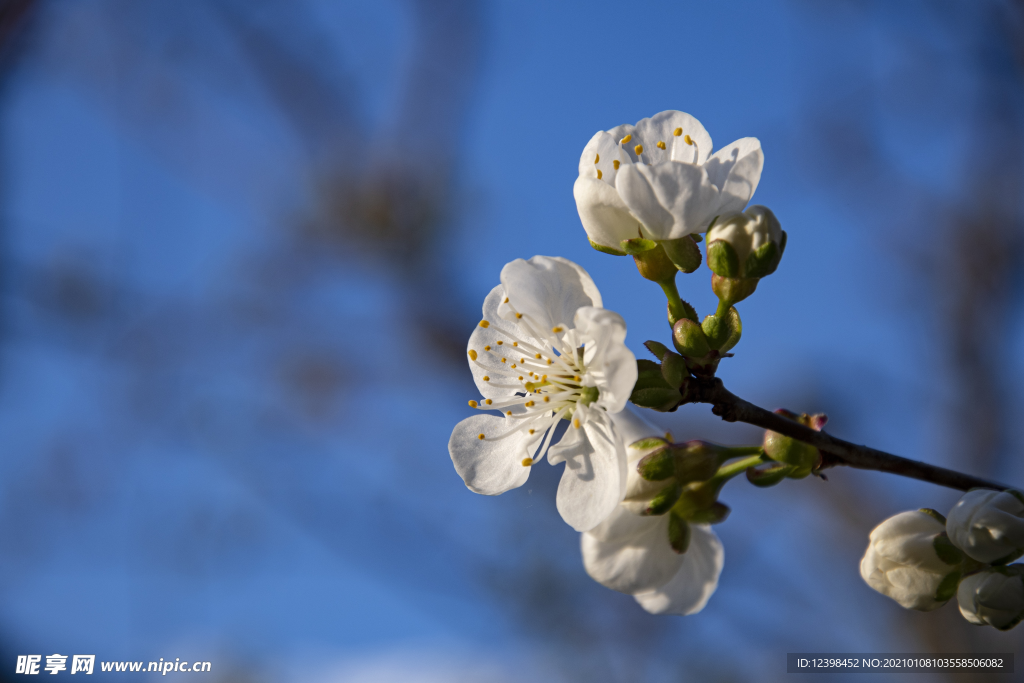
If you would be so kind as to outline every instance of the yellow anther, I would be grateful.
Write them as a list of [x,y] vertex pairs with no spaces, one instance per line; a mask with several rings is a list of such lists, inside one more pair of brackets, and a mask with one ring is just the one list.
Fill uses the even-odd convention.
[[509,303],[509,298],[507,297],[505,298],[503,303]]
[[596,154],[594,163],[596,164],[598,163],[600,159],[600,155],[598,154]]
[[635,153],[639,156],[643,153],[643,146],[638,144],[639,145],[636,145],[634,149]]
[[505,412],[507,416],[511,416],[513,411],[509,410]]
[[665,144],[663,141],[659,141],[656,146],[661,149],[663,150],[666,149],[666,145]]
[[542,381],[546,381],[548,376],[546,375],[544,375],[541,377]]
[[578,419],[575,419],[574,418],[573,423],[574,428],[579,429],[580,427],[580,423]]
[[502,359],[501,357],[501,362],[504,363],[505,363],[507,359],[503,357]]
[[490,399],[485,399],[485,404],[490,405],[492,404],[492,400]]
[[510,368],[514,369],[515,368],[518,366],[514,363],[510,365]]
[[479,324],[480,327],[484,328],[488,328],[490,324],[488,320],[482,320]]
[[684,142],[688,145],[693,145],[693,141],[691,137],[687,134],[684,138]]
[[632,138],[631,134],[627,134],[620,142],[622,144],[626,144],[630,142]]
[[483,440],[485,439],[485,435],[483,433],[479,433],[481,434],[478,434],[478,439]]
[[536,404],[532,401],[528,401],[523,405],[526,407],[534,407],[532,406]]
[[522,318],[522,314],[520,313],[516,313],[516,317],[517,319],[521,319]]
[[513,342],[513,346],[516,347],[518,347],[518,342]]
[[534,434],[535,430],[533,429],[531,429],[527,431],[530,435]]
[[620,165],[620,161],[618,160],[613,160],[613,168],[617,171]]
[[468,405],[473,408],[475,408],[479,406],[478,402],[474,400],[469,400]]
[[482,377],[483,382],[484,381],[488,381],[490,380],[489,376],[486,376],[486,375]]
[[550,358],[546,360],[547,365],[551,365],[553,361]]
[[532,458],[528,457],[525,457],[521,462],[524,467],[527,467],[532,466],[533,462]]
[[578,382],[581,381],[581,377],[577,375],[576,375],[572,378],[575,379],[573,380]]
[[476,351],[472,349],[468,350],[468,354],[471,360],[477,360],[478,355]]
[[525,363],[526,358],[521,358],[519,362],[521,363]]
[[543,399],[544,402],[546,403],[550,402],[550,398],[549,396],[545,396]]
[[496,343],[498,346],[503,345],[504,342],[502,340],[498,340]]
[[560,326],[556,326],[552,328],[552,332],[555,333],[561,333],[564,329]]
[[490,351],[491,349],[490,345],[486,345],[484,348],[485,351]]
[[519,381],[523,381],[524,377],[523,376],[519,376],[518,379]]
[[599,168],[597,171],[597,177],[599,180],[602,179],[603,175],[601,170]]
[[540,359],[542,358],[542,354],[538,353],[535,354],[535,359]]
[[673,135],[677,137],[682,135],[682,127],[678,127],[673,131]]

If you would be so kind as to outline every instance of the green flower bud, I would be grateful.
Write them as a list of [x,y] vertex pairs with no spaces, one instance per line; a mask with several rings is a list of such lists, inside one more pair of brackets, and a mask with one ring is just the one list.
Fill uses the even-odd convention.
[[[624,246],[630,243],[644,243],[638,246],[630,244],[629,249],[637,249],[634,251],[630,251],[639,272],[645,279],[659,283],[673,280],[677,272],[675,265],[670,261],[663,248],[656,243],[649,240],[639,239],[622,241]],[[642,247],[646,247],[648,243],[654,247],[639,249]]]
[[673,327],[673,337],[676,348],[682,355],[696,359],[703,359],[710,353],[711,347],[702,326],[695,321],[684,318],[677,321]]
[[756,278],[733,278],[720,276],[717,273],[712,275],[712,290],[720,300],[727,302],[731,306],[743,300],[751,295],[756,289],[759,280]]
[[[773,273],[777,267],[785,247],[786,237],[776,216],[766,207],[755,205],[743,212],[720,217],[707,232],[709,266],[714,273],[724,278],[761,278]],[[730,299],[733,303],[739,299]]]
[[[813,446],[784,435],[768,430],[765,434],[763,445],[766,455],[773,460],[792,466],[792,470],[787,476],[796,479],[804,478],[819,467],[821,462],[821,455],[819,450]],[[783,409],[774,411],[778,414],[818,431],[823,427],[827,420],[826,416],[822,414],[814,415],[803,414],[799,415]]]
[[730,307],[727,314],[720,317],[709,315],[702,321],[701,328],[710,346],[721,354],[728,352],[739,342],[742,332],[742,324],[738,312],[734,307]]
[[693,236],[686,236],[680,239],[660,241],[668,257],[675,265],[677,269],[685,273],[692,273],[699,267],[702,261],[702,255]]
[[638,378],[630,397],[630,401],[636,405],[664,412],[670,412],[675,410],[683,399],[683,396],[678,388],[674,388],[667,383],[664,377],[661,365],[652,361],[644,359],[637,359]]

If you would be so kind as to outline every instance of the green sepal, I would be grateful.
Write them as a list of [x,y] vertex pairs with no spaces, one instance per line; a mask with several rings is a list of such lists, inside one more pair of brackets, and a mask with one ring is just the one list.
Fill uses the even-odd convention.
[[[662,359],[662,374],[668,385],[677,390],[681,387],[685,378],[690,375],[682,356],[667,350]],[[684,319],[678,322],[686,322]]]
[[707,244],[708,264],[709,268],[716,274],[722,277],[735,278],[741,277],[740,265],[738,257],[731,244],[723,240],[716,240]]
[[776,485],[789,476],[792,472],[794,468],[790,465],[779,463],[763,468],[750,468],[746,470],[746,476],[748,481],[752,484],[758,487],[765,488]]
[[745,266],[745,277],[750,278],[761,278],[770,275],[776,270],[782,255],[777,246],[774,242],[770,241],[750,253],[747,258]]
[[701,251],[691,236],[686,236],[682,238],[660,242],[668,257],[679,270],[685,273],[692,273],[699,267],[702,261]]
[[644,346],[660,361],[662,361],[664,354],[670,350],[667,347],[659,342],[651,340],[644,342]]
[[964,559],[964,553],[951,542],[944,531],[935,537],[933,544],[936,553],[939,559],[944,563],[950,565],[960,565]]
[[665,447],[642,458],[637,465],[637,472],[644,479],[648,481],[662,481],[672,477],[675,473],[675,458],[671,448]]
[[714,315],[706,316],[701,325],[702,329],[710,347],[724,354],[734,347],[740,341],[742,334],[742,323],[736,307],[731,307],[724,319]]
[[658,516],[664,514],[670,510],[678,499],[681,492],[680,487],[674,483],[672,483],[659,491],[650,501],[647,508],[642,512],[646,516]]
[[701,524],[715,524],[723,522],[728,516],[730,512],[730,508],[719,501],[717,501],[708,508],[693,512],[689,517],[688,521]]
[[956,595],[960,581],[962,577],[962,572],[959,569],[945,576],[938,586],[935,596],[935,600],[943,603],[951,599]]
[[643,451],[667,446],[669,442],[665,439],[660,437],[647,437],[628,444],[630,449]]
[[675,474],[677,482],[683,485],[695,482],[703,482],[708,480],[716,474],[719,466],[718,458],[713,453],[685,453],[685,449],[676,449]]
[[632,255],[640,254],[654,249],[659,245],[655,241],[643,238],[631,238],[633,239],[621,240],[620,245],[624,253]]
[[625,256],[628,254],[624,251],[621,251],[612,247],[607,246],[603,245],[597,243],[592,240],[589,240],[591,247],[596,250],[600,252],[612,255],[619,256]]
[[673,339],[676,349],[684,356],[697,359],[704,358],[708,355],[712,347],[701,325],[690,319],[684,318],[676,321],[673,327]]
[[638,378],[630,397],[630,401],[639,406],[653,409],[662,412],[672,412],[683,398],[678,389],[674,389],[665,381],[660,364],[644,359],[637,359]]
[[918,510],[918,511],[931,517],[945,526],[947,522],[946,518],[937,511],[933,509],[927,508],[923,508]]
[[687,551],[690,541],[691,535],[689,525],[685,520],[672,511],[670,513],[668,529],[668,539],[671,547],[677,554],[682,554]]

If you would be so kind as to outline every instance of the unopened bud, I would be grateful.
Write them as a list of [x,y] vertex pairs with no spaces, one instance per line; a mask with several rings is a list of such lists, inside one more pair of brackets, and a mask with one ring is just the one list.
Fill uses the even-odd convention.
[[[821,452],[815,447],[811,445],[767,429],[763,444],[765,454],[773,460],[792,466],[792,470],[786,475],[795,479],[804,478],[821,465]],[[779,409],[774,412],[819,432],[827,420],[825,415],[796,414],[783,409]]]
[[676,348],[681,354],[690,358],[701,359],[707,356],[711,349],[702,326],[693,320],[684,318],[677,321],[673,327],[673,337]]
[[1024,554],[1024,495],[1015,491],[1002,492],[984,489],[976,489],[966,493],[950,511],[946,525],[950,539],[969,556],[978,561],[993,564],[1004,564],[1014,560]]
[[732,306],[724,316],[711,315],[707,316],[700,325],[709,345],[721,354],[728,352],[740,341],[742,333],[742,323],[737,310]]
[[961,613],[969,622],[980,625],[990,625],[1000,630],[1009,630],[1018,624],[1024,617],[1024,565],[1012,565],[1004,567],[997,567],[968,576],[961,581],[956,595]]
[[[774,214],[766,207],[755,205],[743,212],[720,217],[707,232],[708,254],[708,264],[712,271],[723,278],[761,278],[773,273],[777,267],[785,248],[786,236]],[[740,299],[729,299],[734,302]]]
[[692,273],[699,267],[702,261],[702,256],[699,248],[693,237],[689,235],[679,239],[662,241],[661,244],[670,260],[674,263],[677,269],[685,273]]

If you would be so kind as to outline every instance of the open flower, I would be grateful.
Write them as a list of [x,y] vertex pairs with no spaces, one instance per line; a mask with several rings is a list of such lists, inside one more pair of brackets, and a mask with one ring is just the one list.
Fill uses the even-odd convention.
[[1024,549],[1024,496],[1018,492],[1004,492],[982,489],[976,489],[966,493],[949,512],[946,528],[950,540],[972,558],[984,563],[1005,563],[1019,557]]
[[756,190],[763,166],[763,154],[757,138],[741,138],[711,155],[712,139],[698,120],[683,112],[669,110],[640,121],[635,126],[626,124],[594,135],[582,153],[574,193],[580,218],[593,244],[619,251],[622,240],[640,237],[657,240],[670,240],[705,231],[715,216],[742,211]]
[[[585,569],[592,578],[609,588],[632,595],[646,611],[657,614],[693,614],[701,611],[716,589],[724,561],[723,545],[708,525],[690,524],[689,545],[682,554],[672,548],[669,538],[670,515],[642,516],[633,513],[624,505],[619,505],[607,520],[581,537],[581,548]],[[625,443],[633,443],[643,438],[658,435],[658,430],[628,408],[612,417],[618,433]],[[643,486],[643,481],[636,473],[636,464],[645,451],[630,448],[629,490]]]
[[861,576],[870,587],[894,600],[905,608],[926,611],[933,610],[941,606],[955,594],[961,571],[962,553],[953,546],[945,536],[945,520],[932,510],[918,510],[900,513],[884,521],[871,532],[869,545],[860,565]]
[[[624,343],[627,327],[619,314],[603,309],[600,294],[588,274],[578,265],[563,258],[536,256],[527,261],[518,259],[503,267],[500,284],[489,293],[483,304],[483,319],[470,337],[468,348],[469,364],[482,399],[468,402],[474,409],[499,411],[500,416],[478,415],[465,419],[455,427],[448,448],[457,471],[472,491],[493,496],[524,484],[532,467],[547,455],[549,463],[567,462],[557,493],[556,506],[564,520],[579,532],[591,529],[604,520],[623,498],[626,481],[626,455],[609,415],[622,410],[637,380],[636,358]],[[570,422],[564,436],[552,446],[559,421]]]

